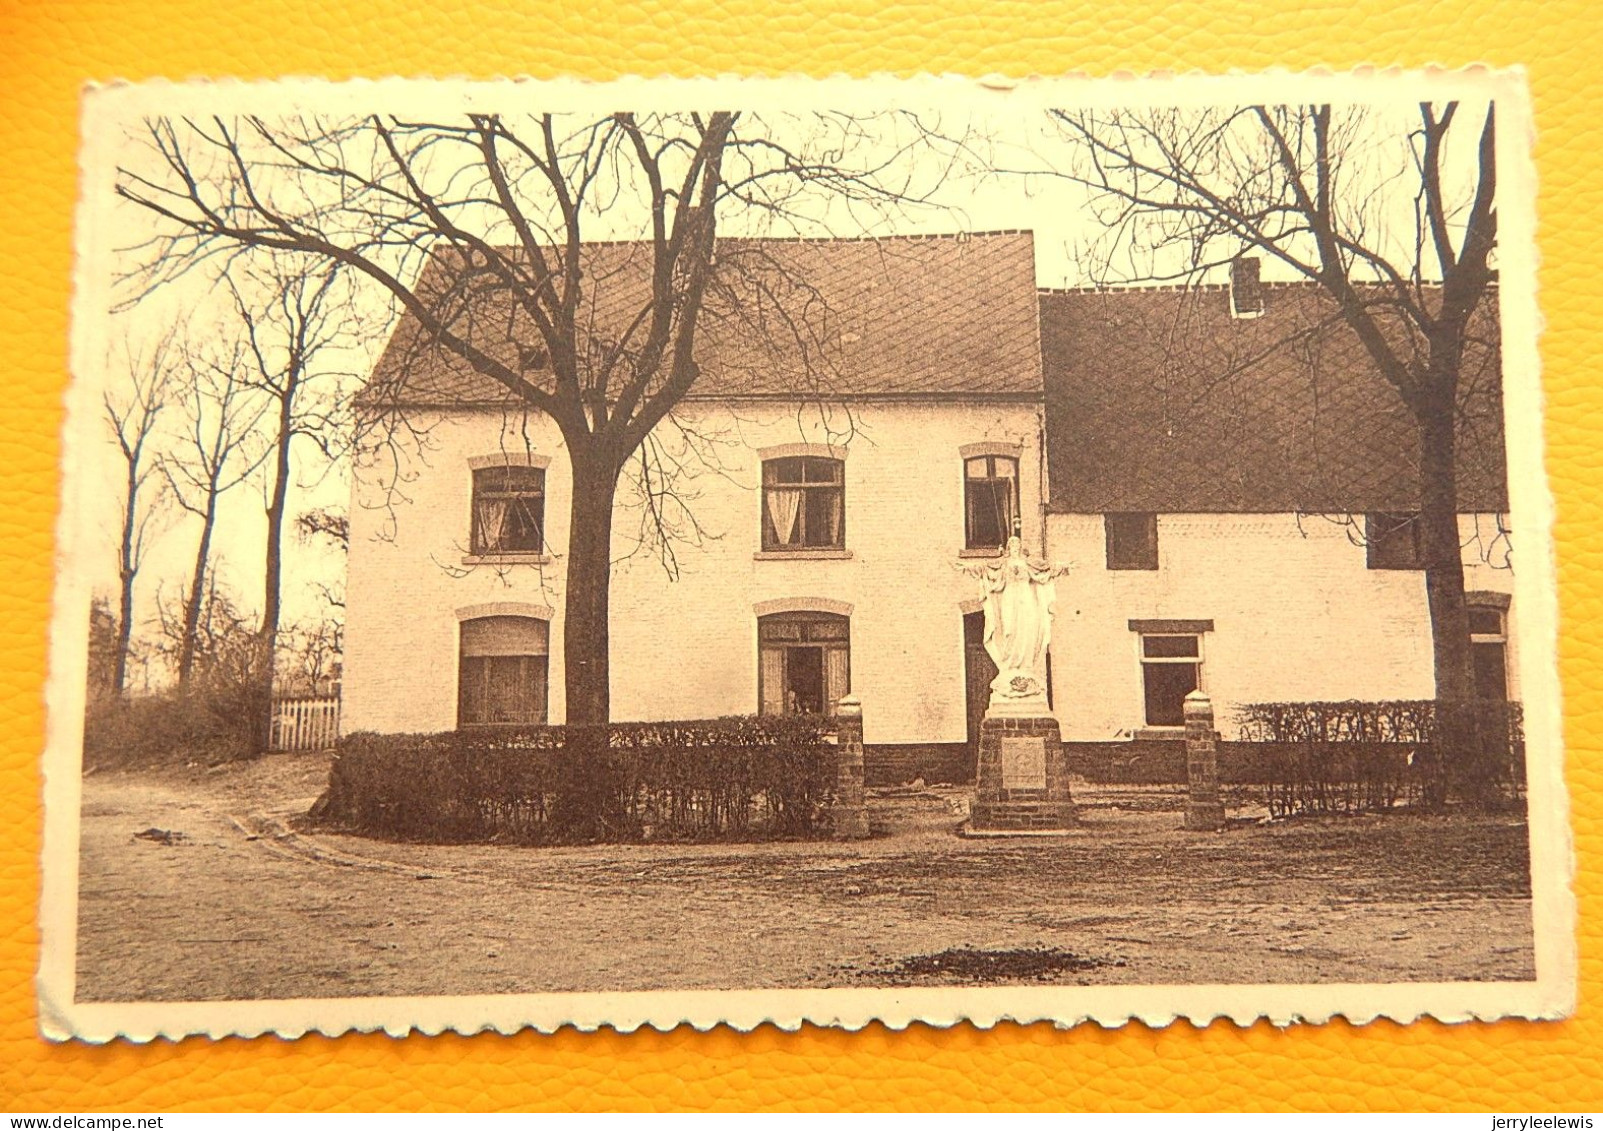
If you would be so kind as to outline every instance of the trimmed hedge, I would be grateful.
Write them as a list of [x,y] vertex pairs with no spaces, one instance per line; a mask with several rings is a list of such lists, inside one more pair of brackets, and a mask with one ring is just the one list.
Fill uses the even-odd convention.
[[1520,704],[1507,702],[1408,700],[1252,704],[1240,709],[1241,735],[1252,753],[1232,767],[1227,784],[1263,787],[1272,815],[1387,809],[1402,804],[1438,808],[1452,796],[1484,806],[1521,796],[1524,786],[1524,739]]
[[827,808],[833,796],[838,754],[831,729],[821,717],[749,717],[683,722],[615,724],[607,728],[552,727],[523,729],[476,728],[424,735],[355,734],[343,740],[331,771],[329,789],[312,812],[315,819],[373,835],[436,842],[502,841],[531,844],[663,841],[703,841],[817,837],[828,834]]

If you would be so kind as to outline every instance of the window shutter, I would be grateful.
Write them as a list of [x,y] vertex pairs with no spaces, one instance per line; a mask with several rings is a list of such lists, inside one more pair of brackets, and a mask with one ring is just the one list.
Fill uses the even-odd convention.
[[1370,513],[1365,516],[1366,565],[1371,569],[1415,570],[1423,568],[1420,524],[1417,514],[1403,513]]
[[524,721],[542,725],[548,722],[548,658],[542,654],[523,657],[524,675]]
[[1126,512],[1105,514],[1106,565],[1109,570],[1155,570],[1159,569],[1157,518],[1156,513]]
[[785,655],[783,649],[765,647],[760,650],[760,713],[766,715],[784,714],[784,673]]
[[839,700],[849,693],[849,654],[846,648],[835,647],[826,649],[824,657],[825,661],[825,687],[826,713],[830,715],[838,714]]

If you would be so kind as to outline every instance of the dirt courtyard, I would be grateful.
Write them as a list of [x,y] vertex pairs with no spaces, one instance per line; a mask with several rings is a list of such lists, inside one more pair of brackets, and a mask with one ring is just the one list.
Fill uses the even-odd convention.
[[256,763],[218,768],[95,774],[84,781],[76,999],[84,1002],[714,988],[1039,983],[1055,984],[1520,980],[1535,977],[1526,824],[1516,817],[1402,815],[1236,824],[1221,834],[1185,834],[1172,792],[1083,788],[1077,792],[1083,825],[1067,838],[967,840],[955,835],[963,790],[902,790],[876,796],[869,811],[876,836],[864,842],[526,848],[482,845],[428,846],[292,830],[327,780],[327,756],[273,755]]

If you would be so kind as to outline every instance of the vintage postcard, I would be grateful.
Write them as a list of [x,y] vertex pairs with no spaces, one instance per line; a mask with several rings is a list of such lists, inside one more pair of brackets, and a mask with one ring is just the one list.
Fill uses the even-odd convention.
[[51,680],[39,1011],[51,1038],[633,1027],[1172,1021],[1559,1017],[1574,1008],[1575,961],[1548,491],[1543,477],[1531,111],[1521,73],[1477,72],[1094,80],[148,83],[87,91]]

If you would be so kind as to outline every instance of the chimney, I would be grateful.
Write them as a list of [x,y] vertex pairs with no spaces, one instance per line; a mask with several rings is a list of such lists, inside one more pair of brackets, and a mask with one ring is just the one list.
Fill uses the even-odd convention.
[[1252,317],[1262,314],[1264,310],[1264,298],[1259,276],[1261,263],[1256,256],[1241,256],[1231,262],[1230,294],[1232,314],[1237,317]]

